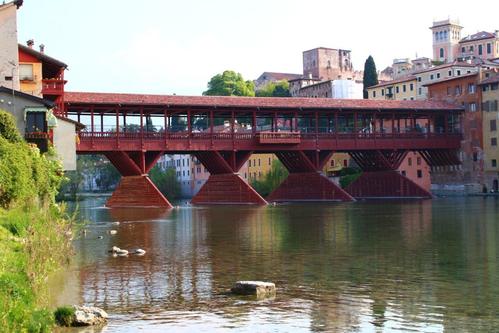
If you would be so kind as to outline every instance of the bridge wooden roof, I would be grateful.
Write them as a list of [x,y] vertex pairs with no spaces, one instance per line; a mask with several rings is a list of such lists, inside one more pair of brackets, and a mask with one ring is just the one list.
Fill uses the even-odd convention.
[[115,93],[73,92],[65,92],[64,99],[67,106],[99,105],[144,106],[187,107],[220,108],[235,108],[248,109],[252,108],[269,109],[354,109],[375,110],[380,109],[401,110],[436,110],[463,111],[461,106],[440,101],[408,101],[380,100],[348,99],[277,97],[244,97],[222,96],[190,96]]

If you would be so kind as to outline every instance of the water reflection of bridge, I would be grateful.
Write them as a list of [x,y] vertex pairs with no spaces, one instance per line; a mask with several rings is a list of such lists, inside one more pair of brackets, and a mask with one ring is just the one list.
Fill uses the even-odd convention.
[[[78,251],[97,255],[79,270],[82,302],[106,307],[111,313],[130,312],[148,313],[161,311],[165,317],[184,310],[209,313],[216,309],[219,316],[245,323],[256,309],[254,303],[236,305],[237,300],[220,295],[237,279],[258,279],[276,281],[279,287],[278,298],[265,306],[280,316],[305,316],[316,330],[337,331],[369,325],[388,327],[394,323],[407,328],[420,329],[430,321],[433,325],[455,327],[452,319],[462,314],[460,308],[446,308],[447,301],[457,304],[463,303],[471,311],[478,311],[484,302],[478,296],[460,300],[463,293],[471,292],[475,287],[464,276],[471,272],[480,277],[472,280],[487,290],[494,287],[488,285],[497,277],[497,267],[480,267],[474,262],[466,262],[463,248],[472,253],[483,251],[492,254],[490,266],[495,259],[495,241],[491,235],[497,235],[497,227],[489,222],[479,223],[479,228],[465,227],[466,214],[458,211],[448,216],[453,222],[434,225],[432,201],[388,205],[362,203],[358,205],[340,204],[334,207],[305,205],[295,209],[280,207],[263,208],[237,207],[177,209],[170,211],[157,222],[150,221],[122,222],[113,244],[86,238],[80,242]],[[149,251],[145,257],[112,258],[105,252],[112,245],[128,248],[143,246]],[[457,260],[463,272],[455,272],[447,263]],[[132,220],[119,213],[121,221]],[[438,237],[444,231],[446,237]],[[168,318],[173,321],[182,319]]]
[[[104,154],[124,177],[109,202],[108,206],[171,206],[150,181],[146,175],[163,153],[185,153],[194,155],[210,173],[210,178],[191,202],[196,203],[267,203],[236,173],[253,153],[274,153],[289,171],[291,175],[267,199],[272,201],[329,200],[351,201],[355,197],[430,197],[428,192],[395,171],[409,151],[418,151],[430,166],[454,165],[460,163],[455,152],[460,146],[460,124],[461,108],[443,103],[423,101],[390,101],[277,98],[197,97],[88,93],[65,93],[65,115],[88,125],[86,131],[79,133],[78,154]],[[325,162],[336,152],[348,153],[364,173],[345,191],[320,174]]]

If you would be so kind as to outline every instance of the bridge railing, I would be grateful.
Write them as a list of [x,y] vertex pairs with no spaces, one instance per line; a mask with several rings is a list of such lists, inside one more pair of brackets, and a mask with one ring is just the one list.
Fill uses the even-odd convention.
[[352,140],[381,139],[424,139],[461,136],[461,133],[426,133],[422,132],[388,133],[348,133],[336,132],[308,133],[281,131],[282,132],[257,132],[255,133],[247,132],[240,133],[222,132],[217,133],[203,132],[128,132],[96,131],[92,132],[86,131],[79,132],[80,140],[92,139],[95,140],[135,140],[139,139],[154,140],[184,140],[188,139],[193,140],[256,140],[262,143],[298,143],[304,140],[322,140],[339,139],[343,140],[348,139]]

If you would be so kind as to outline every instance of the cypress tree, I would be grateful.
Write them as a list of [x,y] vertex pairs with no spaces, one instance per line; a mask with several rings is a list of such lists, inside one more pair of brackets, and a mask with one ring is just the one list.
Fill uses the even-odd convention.
[[363,95],[364,99],[368,99],[368,95],[367,88],[378,84],[378,77],[376,67],[374,60],[372,56],[370,56],[365,60],[363,79]]

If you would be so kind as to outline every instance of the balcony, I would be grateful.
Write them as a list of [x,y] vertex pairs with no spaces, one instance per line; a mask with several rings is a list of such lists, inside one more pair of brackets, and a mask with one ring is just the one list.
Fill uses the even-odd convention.
[[257,134],[258,142],[261,144],[299,144],[301,141],[301,137],[300,132],[261,132]]
[[43,79],[42,82],[42,94],[45,95],[51,95],[60,96],[64,94],[64,86],[67,81],[66,80],[56,79]]

